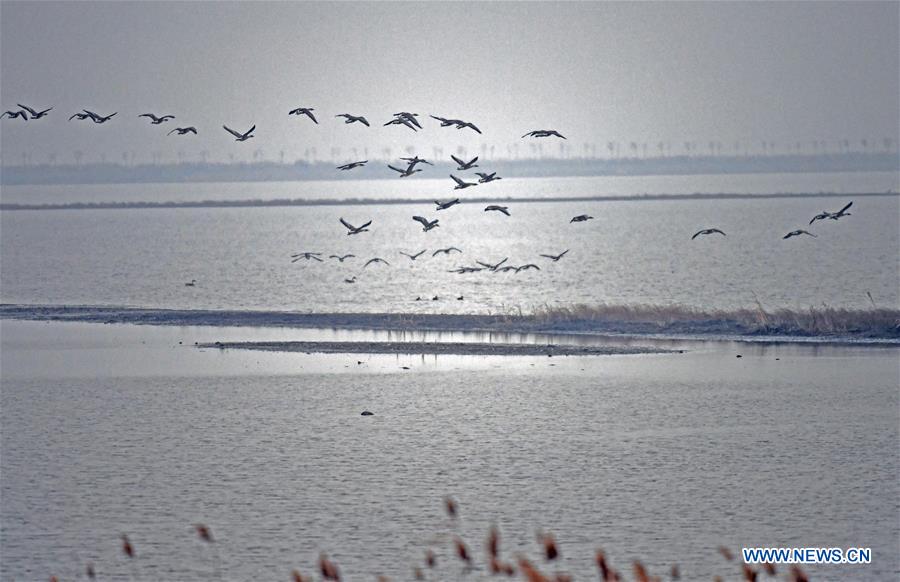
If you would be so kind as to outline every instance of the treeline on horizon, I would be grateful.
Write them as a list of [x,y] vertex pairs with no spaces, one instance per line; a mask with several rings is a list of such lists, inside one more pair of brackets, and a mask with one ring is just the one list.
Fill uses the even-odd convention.
[[[885,171],[900,171],[900,159],[896,152],[864,153],[863,152],[809,155],[795,154],[760,156],[691,156],[612,158],[577,158],[499,159],[490,161],[490,170],[506,177],[559,177],[777,173]],[[329,161],[282,163],[270,161],[230,163],[185,162],[181,163],[128,165],[117,163],[67,164],[43,164],[3,166],[0,172],[0,185],[17,185],[204,182],[235,182],[370,179],[396,179],[396,174],[385,166],[390,160],[372,159],[368,165],[346,172],[336,170],[334,163]],[[445,177],[456,170],[452,163],[437,162],[423,177]]]

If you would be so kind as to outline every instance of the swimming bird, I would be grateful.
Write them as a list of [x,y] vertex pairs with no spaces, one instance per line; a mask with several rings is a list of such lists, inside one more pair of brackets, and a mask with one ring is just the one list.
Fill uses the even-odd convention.
[[197,131],[195,127],[191,126],[187,127],[183,127],[175,128],[166,135],[170,135],[173,133],[178,133],[178,135],[184,135],[188,133],[192,133],[197,135]]
[[468,170],[478,166],[474,163],[478,160],[478,156],[474,157],[473,159],[468,162],[465,162],[459,158],[451,154],[451,158],[458,164],[457,170],[462,171]]
[[435,219],[430,221],[425,218],[421,216],[413,216],[412,218],[416,221],[423,225],[423,232],[426,232],[434,228],[439,227],[439,219]]
[[350,284],[352,284],[356,282],[357,278],[356,276],[352,276],[352,277],[348,279],[344,279],[344,282]]
[[561,253],[557,255],[544,254],[540,254],[539,256],[544,257],[550,259],[554,262],[558,261],[569,252],[569,249],[567,249]]
[[539,138],[553,136],[559,137],[563,139],[567,139],[567,138],[555,130],[534,130],[522,136],[523,138],[531,136],[532,137]]
[[383,263],[387,265],[390,265],[390,263],[383,259],[379,258],[375,257],[377,258],[373,258],[366,262],[363,268],[367,267],[371,264]]
[[427,251],[427,249],[426,249],[414,254],[410,254],[399,250],[399,254],[403,255],[407,257],[412,261],[415,261],[416,259]]
[[47,115],[49,111],[53,109],[52,107],[41,111],[37,111],[34,109],[25,105],[16,104],[21,108],[27,111],[31,116],[32,120],[41,118]]
[[345,124],[349,124],[351,123],[358,122],[363,124],[368,127],[371,126],[364,116],[354,116],[350,114],[344,113],[343,114],[339,114],[334,117],[343,117],[346,119]]
[[719,229],[715,228],[711,228],[705,229],[699,231],[692,236],[691,241],[701,235],[707,235],[717,233],[722,235],[727,236],[724,232]]
[[415,156],[411,158],[405,157],[407,158],[399,158],[404,161],[407,161],[410,167],[412,167],[419,163],[427,164],[433,166],[434,164],[424,159],[417,157],[419,156]]
[[452,251],[455,251],[460,253],[463,252],[459,249],[455,247],[450,247],[443,249],[439,249],[433,252],[432,256],[434,257],[435,256],[439,254],[445,254],[449,255]]
[[348,163],[337,167],[337,169],[344,171],[354,169],[354,168],[364,166],[368,160],[363,160],[365,161],[360,161]]
[[118,113],[116,112],[107,116],[102,116],[98,114],[85,109],[83,111],[89,115],[94,123],[99,124],[105,123]]
[[438,201],[434,201],[437,207],[436,210],[438,211],[442,210],[447,209],[461,202],[458,198],[443,203]]
[[457,129],[471,128],[472,129],[479,134],[481,134],[482,133],[479,128],[474,125],[473,123],[469,122],[461,122],[456,125]]
[[342,217],[338,220],[348,229],[348,235],[353,235],[368,231],[367,227],[373,222],[370,220],[364,224],[358,227],[356,227],[346,221]]
[[[29,120],[25,111],[17,111],[15,112],[11,111],[7,111],[0,115],[0,119],[8,115],[10,119],[14,119],[20,117],[25,121]],[[89,116],[84,115],[86,116],[81,118],[81,120]]]
[[469,183],[462,180],[451,174],[450,177],[458,184],[454,188],[454,190],[460,189],[464,189],[471,186],[476,186],[476,183]]
[[508,261],[508,257],[495,264],[486,263],[481,261],[476,261],[476,263],[487,269],[491,271],[496,271],[502,265]]
[[790,232],[783,237],[783,239],[787,239],[795,236],[799,236],[805,234],[815,238],[817,236],[805,230],[799,229]]
[[242,142],[247,140],[253,137],[252,133],[256,128],[255,124],[246,132],[242,134],[224,125],[223,124],[223,128],[234,136],[235,136],[237,142]]
[[327,258],[334,258],[338,260],[339,262],[343,263],[346,259],[351,258],[355,258],[355,255],[351,254],[346,254],[341,256],[337,255],[331,255]]
[[292,261],[290,262],[294,263],[302,259],[309,260],[314,260],[319,262],[323,262],[321,258],[318,257],[322,253],[312,252],[304,252],[291,255]]
[[414,167],[411,163],[406,169],[400,169],[388,164],[389,168],[399,173],[401,178],[410,176],[417,172],[421,172],[421,169],[414,169]]
[[175,116],[171,115],[165,115],[158,117],[151,113],[139,114],[138,117],[146,117],[150,118],[152,124],[156,125],[161,124],[171,119],[175,119]]
[[570,221],[570,223],[579,222],[583,222],[594,218],[594,217],[584,214],[573,217]]
[[489,205],[484,210],[485,212],[490,211],[497,211],[507,216],[510,216],[507,206]]
[[309,117],[314,123],[318,124],[317,120],[312,112],[315,109],[311,108],[298,107],[298,108],[289,111],[289,115],[305,115]]
[[502,179],[502,177],[498,177],[495,172],[489,174],[481,172],[475,172],[479,177],[479,183],[486,183]]
[[195,286],[197,280],[193,279],[189,282],[184,284],[186,286],[191,287]]

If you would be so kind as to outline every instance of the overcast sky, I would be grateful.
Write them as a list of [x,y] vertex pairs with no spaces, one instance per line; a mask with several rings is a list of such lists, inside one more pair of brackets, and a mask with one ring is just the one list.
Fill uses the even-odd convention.
[[[482,143],[496,146],[495,157],[504,157],[527,130],[553,128],[568,136],[573,155],[581,155],[585,142],[595,142],[603,155],[608,141],[657,143],[669,140],[677,150],[686,140],[734,142],[835,140],[896,138],[900,121],[900,3],[751,2],[663,3],[321,3],[5,2],[0,3],[0,107],[16,110],[16,103],[54,109],[46,119],[28,122],[4,119],[1,126],[3,163],[20,163],[25,150],[36,164],[55,152],[60,162],[72,162],[72,151],[82,149],[87,160],[121,161],[122,151],[134,151],[139,162],[158,150],[170,162],[179,150],[190,160],[206,149],[211,160],[250,159],[257,148],[268,159],[294,160],[314,146],[321,159],[340,146],[340,158],[379,155],[383,148],[413,146],[427,157],[437,145],[452,150],[461,145],[478,154]],[[417,135],[400,126],[380,126],[400,110],[468,119],[482,128],[483,136],[427,123]],[[66,120],[81,108],[118,115],[105,125]],[[242,131],[257,124],[256,138],[237,144],[221,127],[223,123]],[[321,126],[286,114],[296,106],[315,107]],[[135,116],[144,112],[176,115],[176,121],[156,127]],[[345,112],[367,116],[373,128],[344,124],[333,115]],[[164,137],[176,125],[196,125],[200,136]]]

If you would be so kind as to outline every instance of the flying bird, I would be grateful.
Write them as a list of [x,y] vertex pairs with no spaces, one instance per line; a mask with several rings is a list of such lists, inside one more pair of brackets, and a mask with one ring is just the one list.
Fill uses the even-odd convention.
[[188,133],[192,133],[197,135],[197,131],[195,127],[191,126],[187,127],[183,127],[175,128],[166,135],[170,135],[173,133],[178,133],[178,135],[184,135]]
[[443,249],[439,249],[433,252],[432,256],[434,257],[435,256],[439,254],[445,254],[449,255],[451,252],[455,251],[460,253],[463,252],[459,249],[455,247],[450,247]]
[[584,214],[573,217],[570,221],[570,223],[579,222],[583,222],[594,218],[594,217]]
[[349,124],[351,123],[358,122],[363,124],[368,127],[371,126],[364,116],[354,116],[350,114],[345,113],[339,114],[334,117],[345,117],[345,124]]
[[813,217],[809,223],[809,225],[812,225],[815,221],[820,220],[828,219],[832,217],[832,213],[831,213],[827,211],[823,211],[823,212]]
[[476,263],[487,269],[491,271],[495,271],[508,260],[508,257],[495,264],[486,263],[481,261],[476,261]]
[[290,111],[288,115],[305,115],[309,117],[314,123],[318,124],[317,120],[312,112],[315,109],[311,108],[300,107]]
[[375,257],[367,261],[363,267],[364,268],[368,267],[370,264],[383,263],[387,265],[390,265],[390,263],[383,259]]
[[49,108],[42,111],[37,111],[34,109],[25,105],[16,104],[21,108],[27,111],[31,116],[32,120],[41,118],[47,115],[53,108]]
[[423,225],[423,232],[426,232],[434,228],[439,227],[439,219],[435,219],[430,221],[425,218],[421,216],[413,216],[412,219],[418,222]]
[[422,127],[416,118],[419,116],[415,113],[404,112],[394,113],[394,116],[400,118],[405,119],[418,128],[422,130]]
[[414,254],[410,254],[399,250],[399,254],[403,255],[407,257],[412,261],[415,261],[416,259],[427,251],[427,249],[426,249]]
[[554,130],[534,130],[522,136],[523,138],[531,136],[531,137],[540,138],[546,137],[553,136],[559,137],[563,139],[568,139],[558,132]]
[[256,128],[255,124],[246,132],[242,134],[224,125],[223,124],[223,128],[235,137],[237,142],[242,142],[254,137],[252,134]]
[[464,189],[471,186],[476,186],[476,183],[469,183],[462,180],[451,174],[450,177],[458,184],[454,188],[454,190],[460,189]]
[[489,205],[484,210],[485,212],[492,211],[497,211],[507,216],[510,216],[507,206]]
[[852,201],[846,205],[840,210],[837,212],[832,214],[829,218],[834,219],[832,220],[837,220],[842,217],[852,215],[846,211],[852,206],[853,202]]
[[691,241],[702,235],[707,235],[717,233],[722,235],[727,236],[724,232],[719,229],[715,228],[711,228],[705,229],[699,231],[692,236]]
[[475,172],[479,177],[479,183],[486,183],[502,179],[502,177],[498,177],[495,172],[489,174],[481,172]]
[[346,221],[342,217],[338,220],[348,229],[348,235],[353,235],[368,231],[367,227],[373,222],[370,220],[364,224],[358,227],[354,226]]
[[156,125],[161,124],[171,119],[175,119],[175,116],[171,115],[166,115],[159,117],[151,113],[139,114],[138,117],[146,117],[150,118],[152,124]]
[[515,269],[517,273],[520,271],[532,269],[539,270],[541,270],[540,267],[534,264],[527,264],[517,267]]
[[421,163],[431,165],[433,166],[434,164],[424,159],[417,157],[419,156],[415,156],[411,158],[399,158],[404,161],[407,161],[410,167],[414,167],[416,164]]
[[110,120],[110,119],[118,113],[116,112],[107,116],[102,116],[98,114],[85,109],[83,111],[89,115],[93,122],[97,124],[101,124],[106,122]]
[[[84,120],[92,117],[89,114],[85,113],[77,112],[70,117],[69,120],[70,121],[74,119],[80,120]],[[22,113],[24,112],[19,112]]]
[[[8,115],[10,119],[14,119],[20,117],[25,121],[29,120],[27,114],[25,111],[17,111],[15,112],[11,111],[7,111],[0,115],[0,119]],[[85,117],[80,118],[82,119],[89,117],[85,115]]]
[[404,117],[396,117],[384,124],[384,126],[392,125],[397,124],[406,126],[414,131],[418,131],[417,127],[408,119]]
[[561,253],[557,255],[544,254],[540,254],[539,256],[544,257],[550,259],[554,262],[558,261],[569,252],[569,249],[567,249]]
[[406,169],[400,169],[388,164],[389,168],[399,173],[401,178],[410,176],[417,172],[421,172],[421,169],[414,169],[414,165],[410,164]]
[[815,238],[817,236],[805,230],[799,229],[790,232],[783,237],[783,239],[787,239],[795,236],[799,236],[805,234]]
[[459,158],[451,154],[451,158],[458,164],[457,170],[462,171],[468,170],[478,166],[474,163],[478,160],[478,156],[474,157],[473,159],[468,162],[465,162]]
[[341,256],[337,255],[330,255],[329,258],[333,258],[338,260],[342,264],[346,259],[351,258],[355,258],[355,255],[351,254],[346,254]]
[[459,126],[461,124],[466,123],[461,120],[444,118],[432,115],[429,116],[436,120],[437,120],[441,123],[441,127],[455,126]]
[[368,160],[363,160],[365,161],[360,161],[348,163],[337,167],[337,169],[344,171],[354,169],[354,168],[364,166]]
[[436,210],[438,211],[442,210],[447,209],[461,202],[458,198],[443,203],[438,201],[434,201],[437,207]]
[[291,255],[292,261],[290,262],[294,263],[302,259],[309,260],[314,260],[319,262],[323,262],[321,258],[318,257],[322,253],[312,252],[304,252]]
[[479,128],[474,125],[473,123],[469,122],[461,122],[457,124],[456,125],[457,129],[471,128],[473,130],[479,134],[481,134],[482,133]]

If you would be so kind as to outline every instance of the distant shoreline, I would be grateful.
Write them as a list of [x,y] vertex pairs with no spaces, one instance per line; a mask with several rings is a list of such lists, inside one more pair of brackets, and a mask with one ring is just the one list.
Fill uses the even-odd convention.
[[[255,199],[233,200],[174,201],[153,202],[149,201],[119,202],[84,202],[33,204],[0,203],[0,211],[43,210],[111,210],[182,208],[222,208],[336,206],[374,205],[431,204],[433,198],[391,198],[307,199],[300,198],[259,200]],[[460,201],[469,204],[502,203],[603,202],[689,200],[735,200],[805,198],[900,197],[899,192],[859,192],[855,193],[822,192],[818,193],[763,193],[757,194],[735,193],[653,194],[629,195],[600,195],[545,197],[474,197]]]
[[622,338],[639,338],[768,342],[791,342],[840,343],[900,347],[900,310],[888,308],[857,310],[823,308],[804,310],[778,310],[766,312],[760,310],[704,311],[682,306],[610,306],[558,308],[530,315],[394,313],[303,313],[299,312],[137,308],[133,307],[55,305],[0,304],[0,319],[165,326],[248,327],[441,332],[489,332],[558,335],[607,335]]

